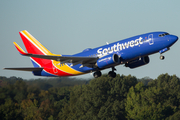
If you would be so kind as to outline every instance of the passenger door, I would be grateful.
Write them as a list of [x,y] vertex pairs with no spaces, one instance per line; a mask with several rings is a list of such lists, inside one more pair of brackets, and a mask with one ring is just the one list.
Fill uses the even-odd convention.
[[149,45],[150,45],[154,44],[153,35],[154,34],[150,34],[148,37]]

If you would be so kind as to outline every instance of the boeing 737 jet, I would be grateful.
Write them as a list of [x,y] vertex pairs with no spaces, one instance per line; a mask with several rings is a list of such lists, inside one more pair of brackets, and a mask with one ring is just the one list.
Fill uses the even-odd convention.
[[101,76],[101,70],[109,68],[113,69],[107,74],[111,77],[116,77],[115,66],[124,64],[127,68],[128,67],[132,69],[138,67],[148,64],[150,60],[148,56],[155,53],[160,53],[160,58],[162,61],[165,57],[161,54],[169,50],[172,45],[178,40],[178,37],[170,34],[166,32],[152,32],[144,34],[139,35],[115,42],[91,49],[92,48],[88,48],[78,53],[73,55],[69,55],[53,54],[48,50],[29,33],[25,30],[19,32],[20,35],[27,51],[26,53],[18,44],[14,42],[15,46],[21,55],[30,57],[34,67],[21,68],[3,68],[6,69],[11,70],[32,71],[34,75],[41,76],[72,76],[84,74],[94,72],[94,77],[96,78]]

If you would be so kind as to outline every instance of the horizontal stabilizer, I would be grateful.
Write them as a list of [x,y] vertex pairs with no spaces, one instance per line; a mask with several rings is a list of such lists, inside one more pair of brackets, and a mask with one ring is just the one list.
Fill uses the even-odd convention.
[[28,68],[3,68],[6,70],[13,70],[26,71],[39,71],[44,69],[42,68],[38,68],[30,67]]

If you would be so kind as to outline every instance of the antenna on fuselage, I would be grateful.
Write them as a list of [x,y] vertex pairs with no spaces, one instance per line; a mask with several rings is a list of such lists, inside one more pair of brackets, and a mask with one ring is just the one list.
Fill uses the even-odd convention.
[[110,45],[108,44],[110,43],[106,42],[107,45]]

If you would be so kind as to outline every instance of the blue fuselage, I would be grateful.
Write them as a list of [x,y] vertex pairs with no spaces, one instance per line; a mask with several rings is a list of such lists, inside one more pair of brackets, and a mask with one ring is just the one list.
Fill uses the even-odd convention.
[[[151,55],[151,54],[159,52],[164,49],[169,49],[169,47],[173,45],[178,39],[178,37],[174,35],[171,35],[165,32],[150,32],[152,33],[148,33],[140,35],[139,35],[129,38],[112,43],[102,46],[92,49],[86,49],[82,52],[74,55],[72,56],[85,56],[98,57],[100,58],[106,56],[110,54],[117,54],[119,57],[119,63],[115,65],[123,64],[132,60],[145,56]],[[84,67],[80,68],[80,64],[76,65],[71,67],[79,71],[84,72],[94,71],[96,69],[94,68],[88,67]],[[112,66],[107,66],[110,67]],[[106,68],[101,68],[104,69]]]

